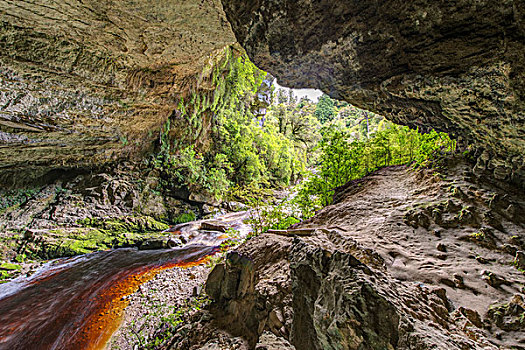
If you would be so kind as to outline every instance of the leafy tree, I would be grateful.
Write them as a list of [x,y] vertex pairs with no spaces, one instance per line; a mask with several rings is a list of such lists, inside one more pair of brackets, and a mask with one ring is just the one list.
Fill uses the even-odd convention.
[[335,115],[335,107],[334,102],[328,95],[324,94],[319,98],[314,115],[319,120],[321,124],[328,122],[334,119]]
[[323,137],[319,144],[320,154],[318,171],[306,180],[299,189],[298,202],[303,210],[303,215],[313,215],[313,208],[318,208],[330,204],[335,188],[344,184],[351,180],[360,178],[377,169],[384,166],[405,164],[413,162],[416,166],[424,166],[440,152],[449,152],[455,150],[455,141],[451,140],[446,134],[437,132],[433,130],[425,134],[421,134],[416,130],[412,130],[405,126],[401,126],[386,122],[386,127],[376,132],[372,138],[361,140],[352,137],[352,133],[346,128],[341,128],[334,124],[325,127],[322,131]]

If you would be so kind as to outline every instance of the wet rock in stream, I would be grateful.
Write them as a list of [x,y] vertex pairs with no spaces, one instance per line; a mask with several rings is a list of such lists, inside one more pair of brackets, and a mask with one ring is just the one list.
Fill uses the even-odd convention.
[[171,238],[153,239],[148,239],[143,242],[142,243],[139,247],[139,250],[146,250],[165,249],[174,248],[178,246],[182,246],[184,244],[183,240],[179,237],[173,238],[169,237]]

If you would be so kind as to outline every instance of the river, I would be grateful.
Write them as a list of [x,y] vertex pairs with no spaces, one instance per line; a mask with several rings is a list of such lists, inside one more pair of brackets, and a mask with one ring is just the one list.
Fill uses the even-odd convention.
[[[68,259],[60,259],[47,263],[36,273],[29,277],[20,278],[0,286],[0,349],[4,350],[91,349],[102,349],[119,325],[122,313],[127,304],[126,296],[134,292],[141,284],[154,277],[156,273],[164,269],[176,267],[194,266],[220,250],[220,243],[229,237],[220,232],[199,230],[201,221],[187,224],[179,230],[177,234],[185,233],[190,240],[184,247],[158,250],[141,250],[130,248],[99,252]],[[246,214],[238,213],[228,215],[215,219],[236,228],[244,236],[249,229],[241,222]]]

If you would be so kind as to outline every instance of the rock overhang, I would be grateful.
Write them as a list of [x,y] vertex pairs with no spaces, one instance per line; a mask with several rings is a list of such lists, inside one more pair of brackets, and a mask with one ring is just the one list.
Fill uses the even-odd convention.
[[451,2],[421,1],[416,3],[397,0],[381,1],[293,1],[259,0],[248,2],[233,0],[222,0],[225,11],[237,38],[255,64],[276,76],[283,85],[296,88],[311,87],[320,89],[337,99],[343,99],[358,106],[381,114],[395,122],[424,130],[432,128],[448,133],[476,147],[477,171],[490,170],[498,179],[505,179],[523,185],[525,138],[525,30],[524,23],[525,1],[477,1],[463,0]]
[[140,160],[152,152],[158,141],[162,127],[175,111],[181,95],[187,94],[209,61],[226,47],[236,42],[219,0],[162,1],[152,0],[102,2],[94,0],[64,0],[58,1],[43,0],[14,2],[1,0],[0,5],[0,119],[0,186],[25,186],[61,169],[66,173],[70,170],[88,171],[128,160]]
[[319,88],[332,96],[384,115],[393,121],[422,129],[437,128],[476,146],[477,171],[490,170],[495,177],[523,184],[525,136],[524,1],[482,1],[460,0],[453,2],[357,1],[293,1],[257,0],[253,1],[217,0],[170,2],[151,0],[106,2],[69,0],[58,2],[39,0],[19,3],[0,1],[0,48],[3,105],[0,117],[0,170],[2,182],[14,181],[16,174],[44,174],[54,169],[89,168],[129,159],[138,159],[151,152],[163,124],[176,110],[179,96],[191,88],[187,81],[199,74],[211,55],[238,40],[259,67],[270,72],[286,86]]

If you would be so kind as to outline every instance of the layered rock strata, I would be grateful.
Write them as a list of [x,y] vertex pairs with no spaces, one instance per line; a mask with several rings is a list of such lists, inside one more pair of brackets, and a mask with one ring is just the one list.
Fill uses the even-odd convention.
[[139,159],[159,142],[163,124],[171,117],[173,127],[180,130],[188,129],[188,121],[179,120],[176,112],[180,97],[198,89],[203,69],[228,45],[234,44],[235,40],[218,1],[214,0],[177,2],[152,0],[100,2],[95,0],[33,1],[17,1],[1,0],[0,5],[0,162],[0,184],[5,185],[22,185],[52,172],[53,179],[57,171],[75,168],[91,170],[124,159]]

